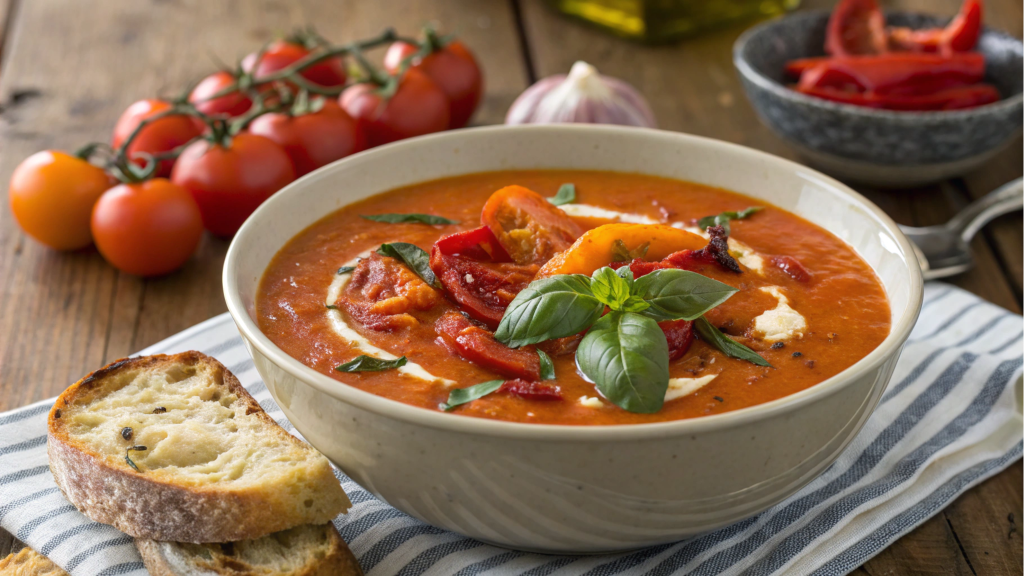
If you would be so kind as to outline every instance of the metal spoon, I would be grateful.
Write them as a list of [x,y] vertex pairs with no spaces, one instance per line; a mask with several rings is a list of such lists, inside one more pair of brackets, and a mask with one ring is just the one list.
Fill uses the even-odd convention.
[[996,217],[1017,210],[1021,210],[1024,205],[1024,185],[1019,178],[1004,185],[980,199],[970,204],[948,222],[942,225],[923,227],[899,226],[912,242],[921,265],[923,276],[925,280],[947,277],[967,271],[973,266],[973,258],[969,245],[972,238],[983,226]]

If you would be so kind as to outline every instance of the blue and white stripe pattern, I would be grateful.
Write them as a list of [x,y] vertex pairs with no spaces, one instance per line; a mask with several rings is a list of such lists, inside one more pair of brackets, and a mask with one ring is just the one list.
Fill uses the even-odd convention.
[[[679,543],[610,556],[557,557],[511,551],[487,545],[424,524],[388,506],[344,476],[340,477],[355,506],[335,522],[369,575],[527,574],[531,575],[696,574],[846,574],[934,514],[967,489],[1016,461],[1022,454],[1021,400],[1022,318],[948,285],[933,283],[926,287],[924,309],[881,403],[860,434],[832,467],[793,497],[755,517],[712,533]],[[48,470],[45,447],[46,417],[52,399],[0,415],[0,525],[77,576],[146,574],[130,538],[110,527],[94,523],[76,511],[59,493]],[[218,358],[234,372],[271,416],[293,431],[258,376],[228,315],[221,315],[152,347],[142,354],[198,349]]]

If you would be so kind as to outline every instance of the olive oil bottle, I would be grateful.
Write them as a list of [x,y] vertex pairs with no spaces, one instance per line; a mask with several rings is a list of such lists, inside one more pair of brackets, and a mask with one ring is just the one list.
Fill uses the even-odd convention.
[[800,0],[547,0],[548,4],[558,11],[586,21],[624,37],[644,42],[662,43],[694,35],[710,29],[738,22],[775,16],[799,6]]

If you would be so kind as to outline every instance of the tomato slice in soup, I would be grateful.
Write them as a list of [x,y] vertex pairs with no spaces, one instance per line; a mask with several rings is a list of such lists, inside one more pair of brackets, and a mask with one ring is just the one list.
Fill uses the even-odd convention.
[[542,264],[557,254],[569,248],[583,232],[580,226],[559,209],[538,194],[524,187],[514,185],[505,187],[492,194],[483,207],[481,220],[494,234],[514,262],[518,264]]
[[535,264],[520,265],[507,262],[492,263],[482,262],[461,256],[444,254],[436,243],[431,251],[430,266],[451,299],[455,301],[461,310],[493,329],[497,327],[505,310],[518,293],[532,281],[539,267]]
[[491,332],[474,324],[464,316],[456,312],[447,312],[435,322],[435,331],[446,346],[464,359],[505,376],[530,381],[540,380],[540,358],[532,346],[513,349],[497,341]]

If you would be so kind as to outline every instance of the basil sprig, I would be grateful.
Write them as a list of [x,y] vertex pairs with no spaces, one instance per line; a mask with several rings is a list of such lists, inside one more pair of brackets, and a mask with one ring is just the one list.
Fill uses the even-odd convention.
[[575,202],[576,198],[576,193],[574,184],[570,183],[565,183],[560,186],[555,196],[548,198],[548,201],[552,204],[556,206]]
[[446,403],[441,403],[440,408],[445,411],[450,411],[458,406],[480,398],[498,390],[504,384],[504,380],[491,380],[465,388],[452,390]]
[[707,227],[721,225],[724,229],[727,236],[730,232],[730,220],[738,220],[745,219],[758,212],[764,208],[755,206],[738,211],[726,211],[716,215],[703,217],[698,222],[698,227],[704,231]]
[[336,367],[335,371],[350,373],[376,371],[381,371],[398,368],[406,365],[408,361],[405,356],[392,360],[387,360],[365,355],[361,355],[352,360]]
[[721,332],[706,319],[702,316],[695,321],[694,326],[701,339],[705,341],[730,357],[748,361],[758,366],[773,367],[765,359],[749,348],[733,340]]
[[429,265],[429,254],[419,247],[409,243],[401,242],[396,242],[381,245],[376,252],[377,254],[398,259],[404,263],[413,271],[420,276],[423,281],[436,288],[440,288],[440,284]]
[[[559,275],[534,281],[515,298],[506,310],[495,334],[496,339],[513,348],[575,334],[588,329],[576,352],[577,365],[607,399],[626,410],[639,413],[653,413],[661,408],[668,385],[668,344],[657,322],[668,320],[697,320],[698,331],[704,322],[703,314],[725,301],[737,291],[733,287],[693,272],[675,269],[656,270],[634,281],[633,275],[626,266],[616,272],[607,266],[594,272],[590,278],[580,275]],[[726,354],[762,365],[768,365],[760,356],[711,327],[715,334],[702,338]],[[603,317],[605,306],[611,311]]]
[[368,215],[360,215],[362,218],[373,221],[385,223],[419,223],[431,225],[448,225],[457,224],[460,222],[439,216],[429,214],[413,213],[384,213],[386,214]]

